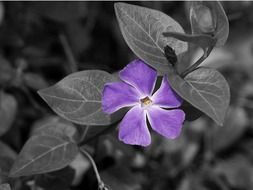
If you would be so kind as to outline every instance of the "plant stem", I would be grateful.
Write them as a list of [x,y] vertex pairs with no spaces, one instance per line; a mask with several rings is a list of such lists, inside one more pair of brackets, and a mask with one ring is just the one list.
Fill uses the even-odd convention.
[[103,181],[102,181],[100,176],[96,165],[95,162],[89,153],[82,147],[81,146],[80,150],[89,160],[91,163],[96,176],[98,182],[98,186],[100,190],[101,190],[105,189],[105,185]]
[[208,57],[211,52],[213,48],[213,46],[209,47],[208,47],[204,49],[204,52],[202,56],[192,65],[179,75],[183,76],[181,77],[183,78],[188,74],[194,70]]
[[86,127],[83,132],[80,139],[80,142],[84,141],[84,139],[85,139],[90,127],[89,125],[87,126]]

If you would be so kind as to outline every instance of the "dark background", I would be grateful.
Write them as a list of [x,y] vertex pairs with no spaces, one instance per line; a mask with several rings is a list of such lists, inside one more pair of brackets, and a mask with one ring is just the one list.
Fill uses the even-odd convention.
[[[209,117],[203,116],[192,122],[186,122],[181,137],[171,142],[153,133],[151,146],[145,149],[122,144],[117,139],[117,132],[108,135],[89,145],[105,183],[113,189],[130,190],[137,189],[164,190],[162,189],[189,190],[249,190],[253,188],[253,79],[253,2],[247,1],[237,2],[222,2],[230,23],[230,35],[225,46],[214,50],[209,57],[203,64],[217,69],[222,72],[230,85],[231,91],[231,103],[224,127],[218,127]],[[19,152],[29,136],[31,130],[36,122],[43,118],[54,114],[38,95],[37,90],[50,86],[69,74],[78,70],[99,69],[112,73],[121,69],[135,57],[126,44],[120,32],[114,12],[113,2],[0,2],[0,92],[9,97],[3,102],[0,111],[0,130],[9,126],[8,130],[0,137],[1,142],[8,144],[15,152]],[[54,179],[50,181],[46,176],[38,177],[37,184],[47,189],[96,189],[96,180],[92,169],[88,167],[88,161],[83,158],[76,165],[54,174]],[[190,33],[190,28],[187,10],[187,2],[128,2],[130,3],[160,10],[172,17],[182,25],[186,33]],[[80,182],[69,187],[73,177],[73,172],[78,169],[83,171]],[[19,181],[15,189],[29,189],[30,185],[26,182],[32,179]],[[200,55],[200,51],[192,46],[193,60]],[[83,164],[87,164],[87,168],[81,169]],[[0,171],[0,182],[4,181]]]

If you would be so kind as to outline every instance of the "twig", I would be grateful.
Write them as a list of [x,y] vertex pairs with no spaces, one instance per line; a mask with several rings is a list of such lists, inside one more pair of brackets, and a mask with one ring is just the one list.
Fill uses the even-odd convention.
[[99,190],[103,190],[107,189],[103,181],[102,181],[100,176],[96,165],[95,162],[88,152],[82,147],[81,146],[80,150],[89,160],[91,163],[97,179],[98,183]]
[[181,77],[183,78],[189,73],[196,69],[209,55],[211,52],[213,48],[213,46],[209,47],[208,46],[205,50],[204,48],[204,52],[202,56],[192,65],[179,75],[183,76]]
[[65,53],[69,63],[71,73],[76,72],[78,70],[77,65],[77,63],[74,57],[73,52],[72,52],[69,44],[65,35],[63,34],[59,34],[59,38],[63,47]]
[[84,139],[85,139],[87,134],[90,127],[89,125],[87,126],[86,126],[85,130],[84,130],[80,139],[80,142],[84,141]]

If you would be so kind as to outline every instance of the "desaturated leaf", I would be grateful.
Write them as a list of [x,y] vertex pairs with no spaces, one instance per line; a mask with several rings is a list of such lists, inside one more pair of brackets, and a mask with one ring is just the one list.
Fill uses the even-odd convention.
[[26,143],[17,158],[10,172],[10,176],[13,177],[26,176],[50,172],[61,169],[67,166],[71,162],[73,161],[78,153],[78,148],[76,144],[62,138],[56,136],[42,135],[37,136],[32,136]]
[[6,133],[10,128],[15,119],[16,114],[17,110],[17,102],[15,98],[11,95],[0,91],[0,127],[0,136]]
[[124,3],[115,3],[115,10],[117,18],[121,31],[126,42],[131,49],[136,55],[155,68],[163,74],[165,74],[169,69],[168,64],[169,64],[164,54],[164,47],[168,45],[169,46],[174,49],[175,53],[178,55],[186,51],[188,46],[187,47],[187,43],[178,40],[174,38],[167,38],[162,35],[163,32],[175,32],[184,33],[184,31],[180,25],[177,22],[167,15],[159,11],[151,9]]
[[88,70],[71,74],[63,79],[55,85],[45,89],[41,90],[38,92],[40,95],[57,114],[66,119],[75,123],[83,125],[107,125],[113,122],[113,119],[102,111],[101,105],[102,91],[105,83],[111,82],[115,80],[113,76],[103,71],[95,70]]
[[247,128],[248,121],[247,116],[245,110],[239,107],[230,107],[223,127],[221,128],[213,127],[211,131],[210,130],[208,135],[211,145],[213,151],[217,152],[222,150],[226,150],[229,146],[233,145],[243,134]]
[[167,75],[170,82],[170,84],[177,93],[184,99],[198,109],[206,114],[210,117],[219,125],[223,124],[227,109],[229,105],[230,99],[230,94],[229,87],[225,79],[218,71],[208,68],[201,67],[188,74],[183,80],[179,75],[173,72]]
[[67,137],[73,142],[78,142],[79,138],[80,138],[78,132],[76,128],[72,123],[61,118],[57,116],[50,116],[38,121],[33,125],[32,136],[39,135],[56,135],[62,138],[66,138]]
[[222,6],[219,1],[193,1],[191,2],[190,13],[190,18],[192,30],[193,35],[194,34],[199,34],[203,33],[203,26],[205,29],[212,27],[213,31],[212,32],[214,37],[217,39],[216,46],[220,46],[224,45],[228,37],[229,31],[229,26],[228,19]]
[[11,188],[9,184],[1,184],[0,186],[0,190],[11,190]]

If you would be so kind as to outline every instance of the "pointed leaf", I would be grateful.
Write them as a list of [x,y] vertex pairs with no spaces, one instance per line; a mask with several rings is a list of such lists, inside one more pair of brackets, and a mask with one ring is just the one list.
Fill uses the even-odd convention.
[[183,98],[188,102],[198,109],[206,114],[214,120],[218,125],[222,125],[224,121],[225,116],[230,100],[230,94],[229,87],[224,77],[217,71],[213,69],[208,68],[200,67],[187,75],[184,79],[182,78],[174,72],[171,72],[168,76],[171,85],[176,92]]
[[70,141],[78,143],[77,142],[79,141],[80,137],[80,135],[79,135],[76,127],[72,123],[61,118],[57,116],[51,116],[42,119],[36,122],[33,126],[32,134],[33,136],[38,135],[56,135],[62,138],[68,138]]
[[174,49],[177,55],[187,50],[187,43],[178,40],[174,38],[166,38],[161,34],[164,32],[175,32],[184,33],[184,31],[180,25],[177,22],[167,15],[159,11],[151,9],[124,3],[115,3],[115,10],[118,22],[122,33],[124,38],[128,45],[135,54],[156,69],[165,75],[167,69],[169,70],[168,66],[168,62],[164,54],[164,47],[168,45]]
[[61,169],[65,167],[74,160],[78,153],[78,149],[77,145],[71,142],[56,136],[41,135],[39,136],[32,136],[26,143],[21,151],[12,168],[10,172],[10,176],[12,177],[27,176],[37,174],[45,173]]
[[106,72],[97,70],[88,70],[74,73],[66,77],[56,84],[48,88],[38,91],[39,94],[57,114],[66,119],[75,123],[85,125],[109,125],[114,120],[108,115],[103,112],[101,106],[101,100],[103,88],[105,83],[111,82],[115,80],[113,76]]

